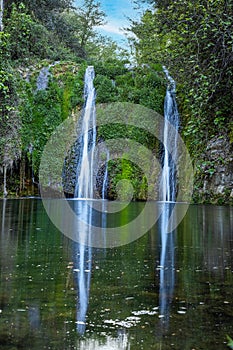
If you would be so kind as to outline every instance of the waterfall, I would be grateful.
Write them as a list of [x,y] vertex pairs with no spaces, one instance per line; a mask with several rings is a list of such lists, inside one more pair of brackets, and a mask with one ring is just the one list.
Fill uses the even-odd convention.
[[[177,136],[174,140],[169,137],[169,129],[167,123],[165,123],[163,133],[164,154],[164,158],[162,174],[161,181],[161,200],[165,202],[170,201],[174,202],[176,198],[176,171],[177,149]],[[174,128],[178,131],[179,125],[179,116],[178,109],[175,96],[176,90],[176,86],[175,82],[168,72],[164,66],[163,68],[169,83],[167,88],[165,100],[164,105],[164,116],[165,120],[172,124]],[[168,151],[168,144],[170,146],[169,148],[175,150],[174,153],[173,160]]]
[[[161,180],[161,189],[162,213],[160,219],[161,252],[160,257],[160,285],[159,300],[162,328],[166,330],[169,322],[169,311],[172,300],[175,281],[175,236],[175,232],[167,233],[167,226],[173,210],[174,204],[176,200],[176,174],[177,152],[177,137],[179,125],[179,114],[175,96],[176,88],[175,82],[164,66],[163,69],[168,81],[168,85],[165,98],[164,107],[164,115],[165,121],[163,133],[164,154],[163,157],[163,166]],[[173,139],[169,133],[168,122],[172,124],[177,132]],[[173,149],[173,160],[169,153],[169,149]]]
[[0,0],[0,32],[3,31],[3,19],[4,5],[3,0]]
[[102,199],[106,199],[107,192],[108,180],[108,166],[109,156],[109,152],[110,151],[106,150],[106,164],[104,176],[103,180],[102,191]]
[[84,94],[85,102],[84,109],[82,119],[82,134],[81,157],[77,169],[75,193],[74,196],[77,198],[86,198],[93,199],[93,180],[94,158],[94,153],[96,141],[96,123],[95,100],[95,90],[93,82],[95,75],[93,66],[90,66],[86,69],[85,78]]

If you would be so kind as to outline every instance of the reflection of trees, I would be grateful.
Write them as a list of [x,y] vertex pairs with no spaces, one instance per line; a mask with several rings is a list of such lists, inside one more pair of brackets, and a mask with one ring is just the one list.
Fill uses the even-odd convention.
[[180,295],[184,295],[184,290],[188,296],[200,295],[199,275],[204,271],[206,275],[206,282],[214,278],[213,284],[225,279],[228,269],[232,269],[232,261],[231,254],[233,246],[233,221],[230,208],[214,206],[191,206],[185,219],[180,226],[178,238],[179,242],[179,258],[178,267],[182,273],[178,275],[179,279],[178,287]]
[[[63,243],[61,234],[54,229],[42,207],[40,200],[21,199],[23,200],[12,200],[0,201],[1,216],[0,255],[0,307],[1,311],[0,324],[0,348],[6,344],[13,347],[32,348],[38,348],[49,347],[51,339],[57,339],[63,342],[68,329],[64,327],[65,323],[74,312],[73,305],[69,305],[69,299],[74,300],[74,294],[67,298],[67,292],[64,293],[67,262],[67,239]],[[73,290],[73,286],[69,286],[68,290]]]
[[230,254],[232,250],[233,246],[232,242],[233,232],[233,219],[230,215],[230,207],[229,209],[222,207],[203,206],[202,211],[203,222],[202,235],[203,254],[204,262],[204,266],[211,272],[215,274],[216,271],[218,275],[220,270],[223,278],[226,271],[226,267],[230,267],[232,260]]

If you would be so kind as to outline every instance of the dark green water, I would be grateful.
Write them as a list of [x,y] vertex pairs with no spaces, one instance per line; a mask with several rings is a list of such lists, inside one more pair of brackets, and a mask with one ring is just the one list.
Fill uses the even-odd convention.
[[[227,349],[227,334],[233,338],[233,208],[196,205],[190,206],[187,214],[175,233],[169,235],[166,244],[164,263],[161,267],[161,253],[162,245],[158,225],[135,242],[118,248],[104,249],[93,248],[89,250],[89,269],[85,268],[84,274],[91,275],[90,292],[85,294],[86,300],[80,300],[79,273],[80,275],[79,245],[62,235],[53,225],[48,218],[39,199],[2,200],[0,203],[0,336],[0,350],[27,349],[39,350],[43,349],[120,350],[154,349],[221,350]],[[87,302],[86,328],[79,320],[80,304]]]

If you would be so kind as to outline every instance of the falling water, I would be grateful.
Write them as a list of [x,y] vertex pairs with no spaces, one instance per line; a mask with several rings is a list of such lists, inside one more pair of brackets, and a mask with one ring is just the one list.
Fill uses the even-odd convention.
[[[174,202],[176,198],[176,171],[177,145],[177,138],[175,135],[175,139],[170,137],[168,123],[165,122],[164,127],[163,133],[164,155],[164,160],[162,173],[161,184],[161,200],[165,202],[166,201],[170,201]],[[178,109],[175,96],[176,90],[176,86],[175,82],[168,72],[166,68],[163,68],[169,83],[167,88],[164,106],[164,115],[165,121],[168,121],[178,132],[179,124],[179,116]],[[174,150],[172,159],[168,150],[169,148]]]
[[85,102],[83,115],[82,122],[82,135],[81,158],[77,170],[77,178],[75,192],[75,198],[86,198],[93,199],[93,180],[94,158],[94,152],[96,140],[96,123],[95,100],[95,90],[93,82],[95,74],[93,66],[89,66],[86,70],[85,77],[85,81],[84,92]]
[[106,164],[104,176],[103,180],[102,191],[102,199],[106,199],[107,192],[108,180],[108,166],[109,156],[109,152],[110,151],[106,150]]
[[[172,300],[175,281],[174,267],[175,261],[174,243],[175,237],[175,231],[168,233],[167,226],[173,210],[175,199],[176,201],[176,174],[177,152],[177,136],[171,137],[167,121],[172,124],[175,129],[178,133],[179,121],[179,115],[176,101],[175,92],[176,87],[175,82],[169,74],[166,68],[164,67],[164,71],[166,75],[168,82],[164,106],[164,113],[165,123],[163,132],[164,154],[164,159],[161,180],[161,188],[162,212],[160,220],[161,245],[160,266],[160,294],[159,301],[161,318],[163,330],[167,328],[169,320],[169,313],[170,305]],[[173,149],[173,159],[169,153],[169,149]]]

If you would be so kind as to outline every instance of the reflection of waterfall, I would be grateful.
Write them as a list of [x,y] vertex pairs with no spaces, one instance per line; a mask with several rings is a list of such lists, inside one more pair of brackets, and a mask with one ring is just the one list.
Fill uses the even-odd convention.
[[[74,243],[75,247],[74,262],[74,268],[75,278],[77,282],[78,286],[78,292],[77,315],[77,330],[80,335],[84,334],[86,327],[86,315],[88,307],[89,295],[91,275],[92,251],[91,247],[87,245],[87,246],[78,243]],[[87,205],[84,201],[83,205],[87,208]]]
[[2,202],[3,203],[2,212],[2,221],[1,232],[2,236],[4,233],[5,225],[5,221],[6,205],[6,199],[4,198]]
[[169,233],[168,234],[166,230],[168,221],[173,208],[173,206],[169,203],[163,203],[163,211],[161,217],[160,225],[161,235],[161,243],[160,266],[160,283],[159,302],[161,319],[165,326],[168,324],[169,320],[170,305],[172,300],[175,280],[175,276],[174,259],[175,259],[174,248],[175,232]]
[[86,69],[85,78],[85,84],[84,91],[85,103],[82,121],[82,137],[81,154],[81,158],[77,170],[77,178],[75,192],[75,197],[82,198],[93,198],[93,180],[94,158],[94,154],[96,139],[96,130],[95,95],[95,89],[93,84],[94,76],[94,69],[91,65]]
[[[163,68],[169,83],[167,89],[164,106],[164,113],[165,123],[163,133],[164,152],[163,159],[163,167],[161,179],[161,188],[162,212],[160,220],[161,244],[160,267],[160,290],[159,297],[160,313],[163,326],[167,327],[169,321],[170,305],[172,300],[175,280],[174,265],[174,238],[175,232],[167,233],[168,222],[173,213],[174,201],[176,200],[176,171],[177,155],[176,151],[177,147],[177,141],[176,137],[172,139],[169,134],[167,121],[172,124],[174,128],[178,131],[179,123],[179,116],[175,96],[175,82],[170,76],[167,70]],[[175,150],[172,158],[167,149],[171,149]]]
[[105,339],[95,339],[95,337],[90,337],[83,339],[80,340],[79,347],[80,350],[86,350],[90,349],[97,350],[130,350],[130,342],[129,335],[123,330],[122,332],[118,331],[118,336],[119,337],[115,338],[110,337],[112,336],[106,335]]

